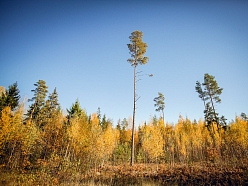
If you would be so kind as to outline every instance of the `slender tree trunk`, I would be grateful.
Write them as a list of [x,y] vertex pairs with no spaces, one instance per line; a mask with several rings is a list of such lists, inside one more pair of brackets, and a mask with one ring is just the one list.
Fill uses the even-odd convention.
[[68,143],[64,157],[64,160],[66,160],[68,152],[69,144],[70,143]]
[[133,113],[133,117],[132,132],[132,140],[131,155],[131,160],[130,165],[133,166],[134,162],[134,133],[135,129],[134,131],[135,126],[135,122],[136,106],[136,66],[134,66],[134,102]]
[[165,124],[164,121],[164,109],[162,110],[163,118],[163,126]]
[[[210,135],[213,141],[214,145],[214,148],[216,146],[216,142],[214,134],[214,130],[212,122],[211,122],[210,126],[209,124],[206,120],[206,119],[205,117],[205,122],[208,130],[210,133]],[[216,116],[213,104],[212,98],[209,90],[208,90],[211,101],[215,116],[216,118]],[[202,99],[204,103],[204,107],[206,111],[206,104],[204,94],[202,98]],[[212,131],[211,129],[212,127]]]
[[214,106],[211,94],[210,97],[210,98],[212,106],[214,113],[217,124],[217,128],[218,126],[217,117]]
[[209,93],[211,102],[214,113],[217,126],[217,130],[220,137],[220,130],[218,118],[216,114],[214,106],[212,97],[210,93],[209,91]]

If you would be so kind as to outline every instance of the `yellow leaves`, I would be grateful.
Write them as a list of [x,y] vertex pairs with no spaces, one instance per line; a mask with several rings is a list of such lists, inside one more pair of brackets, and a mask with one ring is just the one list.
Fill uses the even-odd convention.
[[91,131],[90,131],[92,139],[91,147],[91,151],[95,156],[96,160],[99,160],[108,158],[112,153],[114,149],[115,145],[115,141],[116,135],[111,125],[108,125],[108,126],[105,131],[101,130],[101,128],[99,124],[99,121],[96,114],[93,114],[91,117]]
[[13,128],[11,126],[11,111],[10,107],[5,107],[2,111],[2,115],[0,119],[0,154],[2,154],[3,149],[5,142],[10,140],[11,139],[10,136],[11,130],[13,130]]
[[[54,114],[41,131],[31,120],[23,121],[23,107],[20,106],[16,111],[12,112],[9,107],[5,107],[1,112],[0,125],[0,151],[1,157],[5,158],[0,166],[13,167],[21,166],[24,167],[32,167],[36,160],[42,157],[43,161],[48,163],[47,167],[51,166],[58,167],[59,163],[64,160],[73,161],[77,162],[81,165],[94,165],[110,160],[110,157],[114,157],[115,161],[121,160],[121,162],[126,161],[130,158],[131,129],[127,127],[113,129],[111,123],[105,127],[101,126],[96,113],[91,114],[90,121],[87,115],[70,118],[70,125],[64,125],[64,116],[60,113]],[[175,125],[169,124],[164,125],[162,118],[154,125],[151,123],[140,127],[138,132],[135,132],[136,159],[140,158],[140,162],[148,160],[173,163],[180,162],[206,161],[207,160],[214,161],[234,159],[239,160],[240,158],[247,159],[248,150],[248,123],[244,120],[237,117],[235,121],[228,126],[226,131],[223,130],[219,132],[215,123],[211,127],[215,140],[214,144],[212,135],[206,127],[204,121],[192,122],[189,119],[180,117],[179,121]],[[43,166],[38,161],[37,166]]]
[[1,138],[0,145],[1,145],[5,142],[15,140],[13,141],[23,140],[21,139],[26,136],[24,134],[25,132],[25,126],[23,125],[23,121],[22,117],[23,113],[23,109],[22,107],[18,108],[15,112],[12,112],[10,107],[5,107],[2,111],[2,115],[0,119],[0,140]]
[[91,127],[90,131],[91,129],[91,134],[93,138],[97,137],[101,132],[101,128],[99,124],[99,120],[96,113],[93,113],[91,116],[90,127]]
[[63,136],[63,126],[64,122],[62,113],[58,112],[57,113],[53,113],[53,116],[49,118],[49,119],[41,132],[43,145],[43,148],[46,152],[47,157],[51,157],[49,156],[53,153],[57,153],[60,150],[63,145],[64,137],[66,136]]
[[80,153],[80,151],[84,151],[82,152],[88,151],[87,147],[89,146],[89,131],[88,122],[79,118],[76,117],[71,119],[71,125],[68,131],[69,137],[72,142],[72,146],[73,146],[76,153]]
[[11,123],[10,122],[11,118],[10,120],[11,114],[11,108],[7,106],[8,107],[6,107],[2,110],[1,123],[1,127],[3,127],[3,125],[7,125]]
[[[69,135],[71,142],[72,145],[75,151],[80,158],[85,158],[86,156],[95,161],[99,161],[108,157],[111,155],[115,146],[115,141],[118,134],[116,134],[111,125],[108,125],[108,126],[104,132],[99,124],[99,120],[96,113],[92,113],[90,123],[86,120],[78,118],[75,118],[71,119],[71,125],[69,129]],[[83,153],[84,157],[80,157],[79,153]]]
[[1,141],[0,144],[4,142],[1,140],[4,140],[8,138],[8,135],[12,128],[11,127],[11,111],[10,107],[5,107],[2,111],[2,115],[0,119],[0,137]]
[[12,112],[10,108],[11,107],[5,107],[2,111],[2,116],[0,119],[0,124],[1,128],[0,131],[0,149],[1,153],[4,157],[8,159],[8,163],[6,165],[11,168],[20,166],[25,167],[26,167],[30,166],[30,162],[27,158],[31,153],[31,149],[34,149],[35,140],[39,137],[39,133],[34,125],[29,121],[28,120],[24,126],[23,119],[23,106],[21,105],[16,111]]
[[197,152],[195,151],[201,152],[205,151],[206,145],[207,144],[212,144],[212,142],[209,131],[207,129],[204,124],[204,122],[200,120],[198,123],[194,122],[192,122],[187,118],[185,119],[181,117],[180,118],[178,122],[175,126],[175,135],[174,133],[175,141],[176,153],[178,153],[179,160],[184,162],[186,160],[192,159],[192,158],[196,159],[200,159],[200,154],[194,152]]
[[5,92],[5,87],[1,86],[0,87],[0,97],[2,94],[3,93]]
[[103,134],[103,139],[105,150],[104,150],[107,156],[108,155],[112,154],[112,153],[115,146],[115,132],[112,128],[111,126],[108,126],[106,130]]
[[69,134],[70,138],[71,138],[75,141],[80,141],[80,139],[82,135],[81,136],[82,131],[80,125],[80,123],[79,123],[77,118],[73,118],[72,120],[71,118],[71,126],[69,132]]
[[23,132],[22,135],[23,146],[28,149],[32,148],[36,148],[34,147],[37,139],[40,139],[41,136],[39,131],[36,126],[33,122],[28,122],[24,127],[23,125],[24,130],[21,132]]
[[163,144],[164,146],[163,138],[159,129],[160,128],[153,126],[149,125],[144,127],[143,128],[144,135],[143,139],[142,146],[145,151],[146,152],[147,152],[150,158],[155,159],[159,156],[162,155],[163,151]]
[[230,130],[227,133],[226,140],[234,142],[244,147],[248,148],[248,123],[240,118],[238,117],[237,116],[235,123],[234,123],[230,126]]

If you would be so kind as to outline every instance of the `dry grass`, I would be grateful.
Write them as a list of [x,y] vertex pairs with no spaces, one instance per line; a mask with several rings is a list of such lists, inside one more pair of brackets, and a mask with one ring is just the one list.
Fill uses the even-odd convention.
[[201,163],[189,165],[178,164],[173,166],[162,164],[158,165],[158,171],[156,171],[156,164],[136,164],[131,167],[127,164],[116,166],[108,166],[102,167],[96,171],[94,170],[88,172],[84,174],[76,172],[71,172],[68,170],[63,172],[59,171],[55,173],[51,173],[51,171],[44,172],[40,171],[34,172],[35,171],[19,172],[6,172],[2,171],[0,175],[0,185],[59,185],[63,186],[70,185],[81,185],[79,186],[87,185],[92,186],[123,185],[137,185],[144,186],[149,185],[153,186],[162,185],[248,185],[248,160],[245,164],[233,166],[220,164],[206,163]]
[[234,166],[236,167],[230,166],[213,164],[207,163],[203,164],[185,165],[180,164],[172,167],[167,165],[159,165],[158,171],[156,171],[156,165],[152,164],[147,165],[139,164],[132,167],[123,166],[107,167],[103,168],[97,177],[104,179],[105,178],[116,177],[122,180],[139,180],[139,179],[151,181],[155,181],[160,184],[179,185],[185,185],[183,184],[192,185],[206,185],[204,184],[217,185],[219,184],[224,185],[241,185],[248,184],[248,162],[244,165]]

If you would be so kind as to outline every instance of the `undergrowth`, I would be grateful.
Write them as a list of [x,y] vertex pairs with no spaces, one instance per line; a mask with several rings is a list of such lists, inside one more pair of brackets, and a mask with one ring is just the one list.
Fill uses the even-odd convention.
[[121,186],[128,185],[144,186],[149,185],[153,186],[162,185],[248,185],[248,163],[237,165],[231,165],[211,163],[177,164],[172,166],[168,164],[159,164],[157,169],[157,164],[136,164],[131,167],[128,164],[124,164],[116,166],[107,165],[97,169],[88,170],[87,172],[82,172],[68,169],[64,170],[51,170],[47,169],[31,170],[23,170],[19,171],[7,170],[2,169],[0,175],[0,185],[44,185],[59,185],[63,186],[70,185],[85,185],[94,186],[117,185]]

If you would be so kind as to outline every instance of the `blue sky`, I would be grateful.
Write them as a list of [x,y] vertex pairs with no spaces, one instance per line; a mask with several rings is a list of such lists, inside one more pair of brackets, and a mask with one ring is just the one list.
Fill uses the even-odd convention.
[[134,30],[141,30],[144,35],[143,40],[148,46],[146,55],[150,58],[146,65],[138,66],[138,70],[146,74],[152,73],[154,77],[143,76],[137,85],[137,94],[141,96],[137,104],[137,125],[148,120],[155,114],[159,116],[155,111],[153,99],[161,92],[165,95],[165,121],[176,124],[180,114],[192,120],[203,118],[203,104],[195,91],[195,83],[198,79],[202,83],[205,72],[214,75],[220,87],[224,89],[221,96],[222,102],[216,106],[218,112],[230,121],[242,112],[248,113],[248,88],[247,84],[248,54],[248,1],[135,1],[18,1],[0,1],[0,85],[6,87],[17,81],[22,97],[31,98],[35,83],[40,79],[45,80],[49,88],[50,94],[56,86],[59,96],[59,101],[63,109],[69,108],[76,99],[80,101],[82,108],[86,109],[88,114],[95,112],[99,106],[102,112],[116,124],[117,120],[132,116],[133,106],[133,69],[127,61],[130,57],[128,49],[129,37]]

